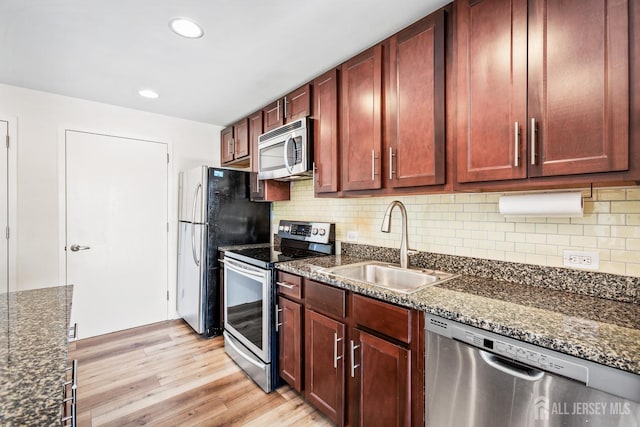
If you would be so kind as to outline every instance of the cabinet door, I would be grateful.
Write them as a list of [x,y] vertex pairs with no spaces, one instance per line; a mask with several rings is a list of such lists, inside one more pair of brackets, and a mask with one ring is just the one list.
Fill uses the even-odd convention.
[[342,190],[358,190],[377,189],[381,188],[381,146],[382,135],[381,120],[382,62],[383,50],[382,45],[378,45],[360,54],[342,65],[341,98],[341,131],[340,135],[342,164]]
[[249,148],[250,144],[249,137],[249,120],[250,119],[246,118],[241,120],[233,125],[234,133],[234,145],[233,143],[234,160],[245,158],[249,156]]
[[338,192],[339,174],[338,137],[338,70],[333,69],[314,80],[314,86],[314,154],[315,166],[314,175],[315,179],[314,188],[316,193]]
[[279,346],[278,367],[279,375],[296,390],[300,392],[302,389],[302,348],[301,344],[302,332],[301,328],[302,324],[302,313],[301,304],[294,302],[282,297],[278,297],[279,317]]
[[233,156],[234,152],[233,145],[233,127],[229,126],[221,131],[221,163],[224,164],[233,161]]
[[[530,0],[529,5],[529,109],[529,137],[532,151],[530,156],[529,176],[550,176],[627,170],[629,163],[629,15],[629,0],[609,0],[558,1]],[[536,132],[535,140],[531,140],[533,131]],[[531,121],[536,120],[535,130]]]
[[305,308],[305,398],[320,410],[336,424],[342,425],[344,417],[344,394],[345,387],[344,364],[344,342],[345,328],[344,324]]
[[527,0],[462,0],[458,2],[457,17],[457,140],[456,145],[457,167],[457,182],[491,181],[527,177],[526,157],[526,145],[527,49]]
[[411,383],[410,350],[401,347],[363,331],[359,331],[360,343],[360,395],[359,426],[403,426],[411,424]]
[[311,84],[307,84],[285,96],[283,101],[284,111],[284,118],[286,123],[294,121],[311,115]]
[[280,99],[268,105],[262,109],[263,113],[263,121],[264,132],[267,132],[276,128],[283,125],[284,123],[283,105]]
[[444,10],[422,20],[393,36],[389,41],[389,53],[385,60],[387,64],[385,102],[387,114],[385,118],[386,130],[386,149],[382,156],[385,161],[385,179],[390,187],[405,187],[443,184],[445,179],[445,49]]

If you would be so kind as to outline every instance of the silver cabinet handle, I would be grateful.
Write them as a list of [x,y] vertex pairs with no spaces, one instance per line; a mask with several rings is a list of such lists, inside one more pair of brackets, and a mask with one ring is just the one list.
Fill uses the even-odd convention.
[[518,167],[519,165],[519,143],[520,145],[519,138],[519,122],[517,121],[515,122],[514,137],[514,167]]
[[284,111],[284,118],[287,119],[288,117],[287,105],[288,103],[287,98],[285,95],[283,103]]
[[338,342],[343,340],[343,338],[338,338],[336,332],[334,332],[334,356],[333,360],[334,364],[334,369],[337,369],[337,363],[340,358],[341,360],[343,356],[338,356],[337,352]]
[[228,155],[231,156],[233,155],[232,146],[234,142],[234,140],[232,137],[228,142]]
[[354,341],[350,339],[350,357],[351,361],[350,366],[350,373],[352,378],[355,378],[355,369],[361,366],[360,365],[360,364],[355,365],[355,350],[361,347],[359,346],[361,345],[355,345]]
[[375,150],[372,150],[371,159],[372,168],[371,177],[372,181],[375,181],[375,175],[379,175],[375,173],[375,161],[376,157],[375,154]]
[[394,156],[392,147],[389,147],[389,180],[392,180],[394,171],[393,170],[393,158]]
[[536,125],[536,119],[532,117],[531,122],[531,165],[536,165],[536,132],[537,134]]
[[276,112],[277,115],[276,120],[279,121],[280,119],[279,111],[280,109],[280,102],[279,100],[277,101]]
[[279,313],[283,311],[277,304],[275,307],[275,315],[276,319],[275,320],[275,327],[277,333],[279,331],[279,327],[283,325],[284,322],[280,322],[280,318]]
[[74,244],[70,246],[70,250],[74,252],[80,251],[83,250],[88,250],[91,248],[88,246],[83,246],[75,244]]
[[293,289],[297,286],[294,285],[291,285],[286,282],[276,282],[277,285],[281,287],[284,287],[288,289]]

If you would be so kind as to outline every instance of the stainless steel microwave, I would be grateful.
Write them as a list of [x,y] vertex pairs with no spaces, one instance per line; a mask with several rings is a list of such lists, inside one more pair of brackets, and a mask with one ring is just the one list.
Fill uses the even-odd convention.
[[258,178],[262,180],[271,179],[286,181],[304,179],[308,179],[312,177],[313,158],[311,122],[310,118],[303,118],[272,130],[260,136],[258,142]]

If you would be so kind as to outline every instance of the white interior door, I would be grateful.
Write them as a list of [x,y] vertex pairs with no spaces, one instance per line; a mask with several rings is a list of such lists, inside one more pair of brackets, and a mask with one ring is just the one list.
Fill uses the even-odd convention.
[[4,293],[9,291],[9,282],[8,259],[9,255],[8,246],[9,242],[6,233],[6,227],[8,227],[8,210],[9,206],[8,195],[8,162],[9,164],[8,150],[6,144],[6,139],[8,135],[8,123],[5,121],[0,121],[0,237],[0,293]]
[[84,338],[151,323],[167,319],[168,268],[167,263],[167,184],[167,144],[73,131],[66,131],[65,141],[66,193],[66,248],[67,284],[74,284],[74,290],[71,320],[78,323],[79,338]]

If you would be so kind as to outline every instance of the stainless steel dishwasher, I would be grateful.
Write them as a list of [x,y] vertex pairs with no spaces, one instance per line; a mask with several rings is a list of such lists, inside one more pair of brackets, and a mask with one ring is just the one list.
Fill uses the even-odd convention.
[[640,421],[640,376],[512,339],[435,316],[426,315],[425,413],[426,427],[447,427],[511,427],[594,426],[639,427]]

